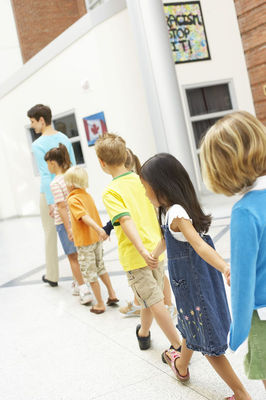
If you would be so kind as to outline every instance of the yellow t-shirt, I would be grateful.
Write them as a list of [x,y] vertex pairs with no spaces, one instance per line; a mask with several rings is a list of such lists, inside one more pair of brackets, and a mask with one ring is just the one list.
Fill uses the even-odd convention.
[[[135,224],[144,246],[149,251],[155,250],[154,249],[161,238],[161,233],[155,210],[153,206],[145,194],[145,190],[140,180],[139,176],[132,172],[128,172],[113,179],[111,183],[106,188],[103,194],[103,201],[116,233],[118,241],[118,249],[120,262],[126,272],[128,271],[144,267],[146,266],[146,262],[126,235],[120,225],[119,218],[127,215],[131,217]],[[160,261],[165,257],[162,255]]]

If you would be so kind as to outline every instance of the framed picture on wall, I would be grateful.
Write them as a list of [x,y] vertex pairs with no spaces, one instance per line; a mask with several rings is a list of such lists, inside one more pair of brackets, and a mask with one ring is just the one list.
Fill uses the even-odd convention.
[[84,117],[83,120],[85,130],[88,144],[88,146],[93,146],[98,138],[107,131],[107,128],[105,119],[104,112],[99,112],[99,113],[91,115],[91,116]]
[[185,2],[164,3],[164,8],[173,57],[175,63],[182,63],[206,60],[210,59],[210,53],[203,18],[200,2],[198,1],[189,1]]

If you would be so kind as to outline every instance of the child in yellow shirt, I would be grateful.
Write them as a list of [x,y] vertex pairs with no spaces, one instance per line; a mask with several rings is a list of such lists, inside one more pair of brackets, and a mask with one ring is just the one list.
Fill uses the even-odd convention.
[[[174,348],[178,349],[180,344],[177,332],[163,301],[164,273],[164,264],[153,257],[151,253],[161,236],[160,229],[154,208],[151,203],[145,195],[145,191],[138,175],[128,170],[124,165],[127,157],[126,142],[120,137],[113,134],[106,134],[97,140],[95,148],[102,169],[114,178],[103,192],[103,201],[115,230],[117,237],[120,262],[127,274],[128,282],[141,306],[141,323],[136,328],[136,334],[140,349],[144,350],[150,348],[150,327],[154,317]],[[153,263],[153,270],[146,266]]]

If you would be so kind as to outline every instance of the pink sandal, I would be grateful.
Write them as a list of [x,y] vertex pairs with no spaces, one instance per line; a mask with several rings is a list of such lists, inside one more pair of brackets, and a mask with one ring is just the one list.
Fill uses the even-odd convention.
[[225,400],[235,400],[235,396],[234,395],[230,397],[226,397]]
[[185,382],[189,380],[190,378],[189,369],[187,369],[187,373],[185,376],[181,375],[175,365],[175,360],[179,358],[180,358],[181,354],[175,350],[174,349],[170,349],[165,351],[164,350],[163,357],[164,359],[169,366],[170,366],[176,377],[180,382]]

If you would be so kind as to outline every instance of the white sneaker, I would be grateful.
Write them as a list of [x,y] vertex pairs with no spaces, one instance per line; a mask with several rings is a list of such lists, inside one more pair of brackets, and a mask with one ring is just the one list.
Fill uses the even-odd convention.
[[119,309],[120,313],[121,313],[128,317],[138,317],[140,316],[140,312],[141,308],[140,306],[136,306],[133,302],[128,302],[127,306],[121,307]]
[[176,318],[177,314],[177,310],[175,306],[173,305],[170,306],[166,305],[165,305],[170,314],[170,315],[172,319]]
[[79,286],[77,282],[77,281],[74,280],[72,283],[72,287],[71,288],[73,297],[74,296],[78,296],[79,294]]
[[93,301],[93,297],[87,285],[85,284],[79,288],[80,303],[83,305],[90,303]]

